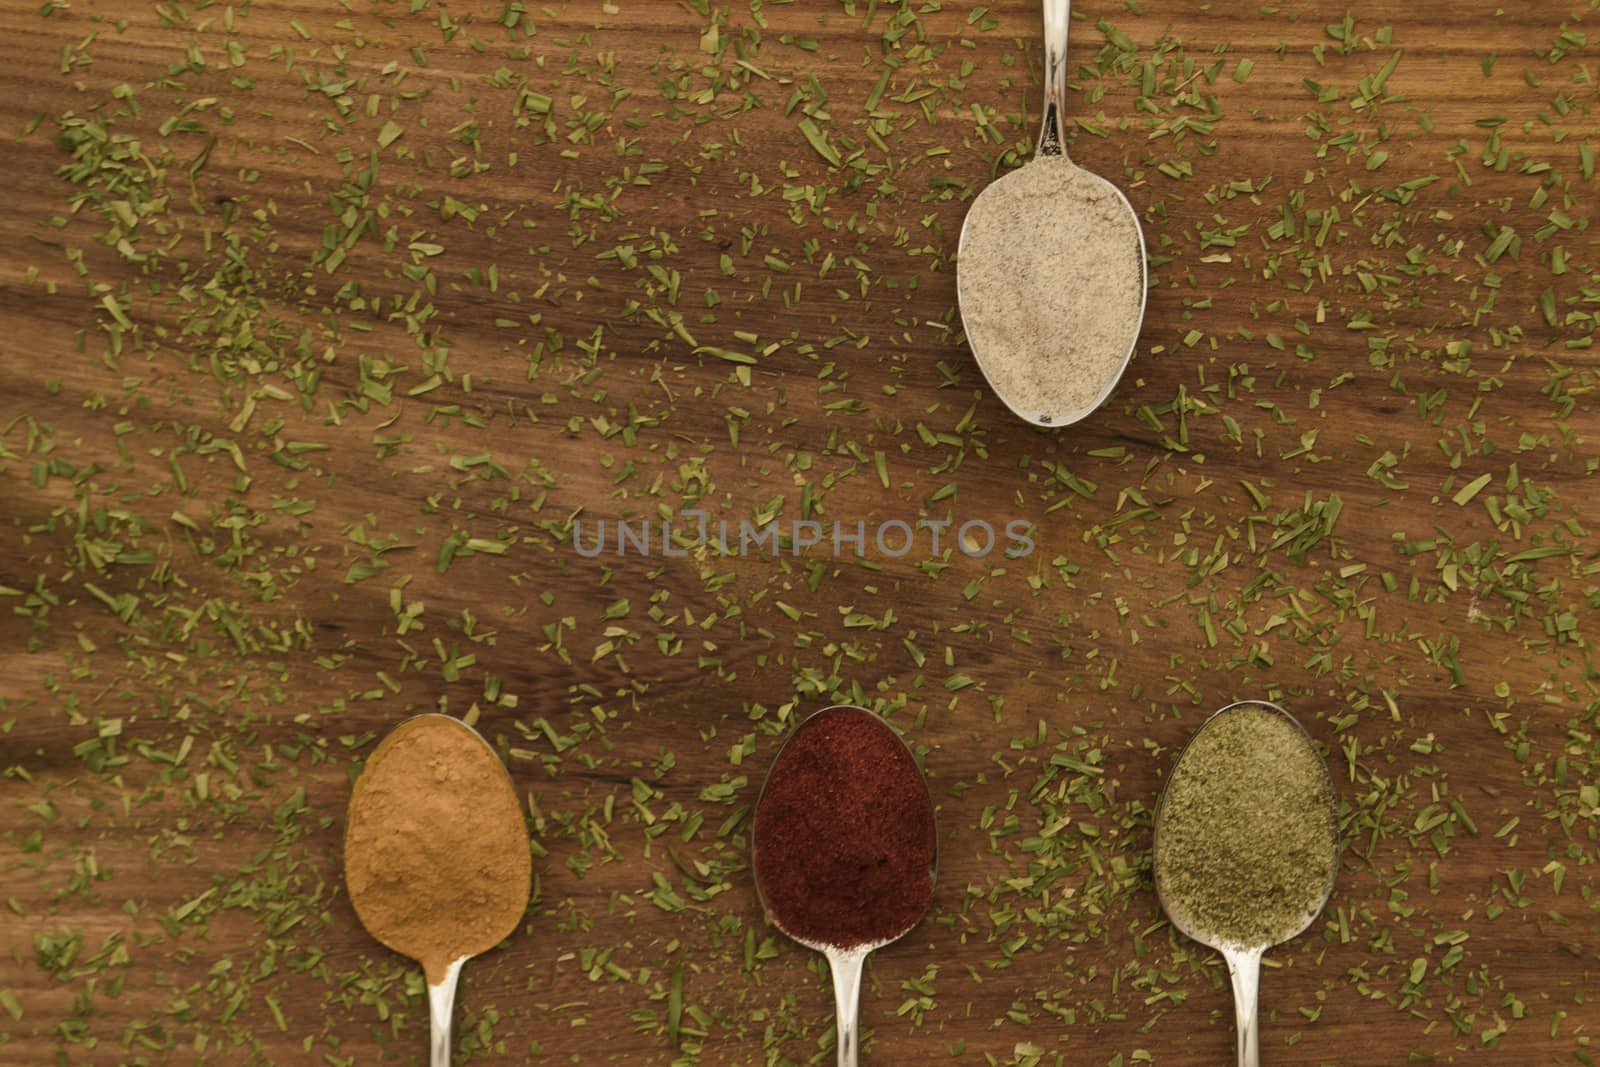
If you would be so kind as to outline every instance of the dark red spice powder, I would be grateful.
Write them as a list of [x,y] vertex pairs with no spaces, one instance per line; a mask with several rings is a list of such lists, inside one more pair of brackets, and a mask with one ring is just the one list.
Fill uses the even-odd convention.
[[754,873],[771,918],[787,934],[803,941],[845,947],[890,940],[906,932],[922,918],[932,900],[936,840],[933,810],[920,768],[890,727],[876,715],[861,708],[838,707],[821,710],[801,724],[775,760],[753,819]]

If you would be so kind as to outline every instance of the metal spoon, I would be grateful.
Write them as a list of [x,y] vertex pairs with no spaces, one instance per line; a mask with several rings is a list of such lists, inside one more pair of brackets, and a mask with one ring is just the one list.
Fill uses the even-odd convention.
[[[844,948],[803,938],[786,929],[782,921],[771,911],[758,874],[755,882],[759,901],[768,918],[778,929],[803,946],[823,954],[828,962],[834,990],[836,1010],[836,1039],[837,1067],[857,1067],[860,1041],[859,1002],[863,968],[870,953],[904,937],[915,926],[914,922],[892,937]],[[850,705],[834,705],[819,710],[805,720],[827,713],[852,713],[870,716],[881,722],[880,717],[866,709]],[[784,750],[805,727],[804,722],[791,735],[774,759],[773,767],[777,766]],[[770,768],[756,803],[758,812],[772,774]],[[934,862],[930,870],[930,880],[937,877],[937,854],[936,850]],[[758,870],[754,862],[754,848],[752,844],[752,868]],[[896,734],[896,739],[904,746],[906,742]],[[931,811],[933,805],[930,793],[928,803]]]
[[1185,754],[1210,725],[1229,713],[1249,707],[1270,711],[1284,718],[1304,737],[1308,748],[1315,753],[1311,739],[1294,717],[1281,707],[1266,701],[1237,701],[1212,714],[1192,736],[1179,756],[1158,803],[1155,816],[1155,882],[1158,897],[1165,913],[1176,928],[1185,935],[1220,952],[1228,966],[1236,1010],[1237,1060],[1239,1067],[1259,1067],[1259,978],[1262,955],[1268,948],[1291,940],[1309,928],[1331,897],[1337,869],[1338,840],[1336,798],[1325,762],[1318,758],[1330,797],[1335,797],[1329,808],[1328,843],[1334,860],[1320,900],[1301,926],[1278,941],[1262,944],[1247,945],[1235,943],[1199,926],[1180,909],[1173,906],[1166,893],[1161,873],[1160,848],[1164,804],[1168,789]]
[[[430,1067],[450,1067],[451,1054],[453,1005],[463,964],[477,953],[466,953],[450,961],[437,982],[427,982],[430,1017]],[[384,739],[367,759],[367,766],[374,766],[389,747],[418,723],[433,719],[443,719],[466,731],[489,752],[504,778],[507,790],[511,792],[515,806],[514,786],[499,755],[481,734],[464,722],[451,716],[434,713],[426,713],[404,720]],[[513,933],[521,916],[520,910],[492,940],[496,943]],[[352,809],[365,779],[365,771],[352,788],[351,805]],[[524,880],[529,884],[523,893],[524,900],[531,889],[531,856]],[[389,948],[416,959],[406,946],[389,944]]]
[[428,983],[428,990],[430,1017],[430,1067],[450,1067],[451,1058],[453,1005],[462,967],[471,956],[462,956],[453,961],[447,968],[443,977],[438,983]]
[[[1106,179],[1083,171],[1119,201],[1138,237],[1139,299],[1131,340],[1114,373],[1105,381],[1091,402],[1078,410],[1046,411],[1022,408],[1003,392],[996,375],[985,362],[984,337],[973,335],[971,309],[983,306],[985,291],[964,283],[960,267],[960,251],[966,247],[972,217],[977,206],[1019,175],[1015,170],[987,186],[968,210],[958,242],[957,290],[968,340],[977,362],[1002,402],[1017,416],[1039,427],[1060,427],[1080,421],[1099,407],[1121,378],[1133,354],[1146,306],[1147,270],[1144,236],[1134,209],[1120,189]],[[1066,109],[1068,40],[1071,0],[1043,0],[1045,59],[1045,85],[1041,129],[1032,166],[1049,157],[1055,157],[1051,165],[1075,166],[1066,156],[1062,119]],[[1039,205],[1040,211],[1072,212],[1084,206],[1062,197]],[[1062,249],[1061,255],[1073,255],[1073,249]]]

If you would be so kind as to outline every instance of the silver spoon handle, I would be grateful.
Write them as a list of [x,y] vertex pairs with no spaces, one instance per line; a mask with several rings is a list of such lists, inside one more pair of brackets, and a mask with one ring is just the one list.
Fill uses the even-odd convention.
[[1238,1067],[1259,1067],[1259,1017],[1258,1008],[1261,949],[1244,951],[1224,950],[1223,954],[1228,966],[1233,989],[1236,1015]]
[[863,949],[828,951],[827,957],[833,982],[836,1006],[836,1042],[838,1067],[858,1067],[860,1033],[859,1020],[859,1003],[863,966],[868,953]]
[[1063,122],[1066,104],[1068,64],[1067,59],[1071,0],[1044,0],[1043,9],[1045,57],[1045,81],[1042,124],[1036,152],[1038,156],[1066,156]]
[[462,957],[450,964],[439,984],[429,984],[428,989],[430,1012],[430,1057],[431,1067],[449,1067],[451,1057],[453,1004],[462,967],[467,957]]

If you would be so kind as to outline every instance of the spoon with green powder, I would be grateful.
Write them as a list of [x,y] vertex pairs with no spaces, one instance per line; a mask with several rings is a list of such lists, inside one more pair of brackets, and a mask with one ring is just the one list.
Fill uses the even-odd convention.
[[1326,763],[1298,722],[1283,709],[1263,701],[1244,701],[1220,709],[1194,734],[1174,765],[1155,812],[1154,875],[1158,897],[1168,917],[1182,933],[1221,952],[1228,965],[1235,999],[1239,1067],[1259,1067],[1258,991],[1261,958],[1266,949],[1294,938],[1311,925],[1332,894],[1339,852],[1335,794]]
[[985,187],[966,214],[958,245],[957,288],[963,327],[979,368],[999,398],[1018,416],[1039,427],[1058,427],[1077,422],[1095,411],[1120,380],[1136,345],[1146,306],[1146,265],[1144,239],[1137,216],[1123,193],[1112,183],[1072,163],[1066,155],[1062,124],[1066,105],[1070,0],[1044,0],[1045,85],[1042,126],[1034,160]]

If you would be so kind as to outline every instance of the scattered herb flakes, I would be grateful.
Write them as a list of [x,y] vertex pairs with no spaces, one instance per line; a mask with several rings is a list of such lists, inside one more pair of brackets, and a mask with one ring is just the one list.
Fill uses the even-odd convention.
[[[746,871],[752,777],[803,711],[833,700],[871,704],[902,729],[930,771],[949,860],[931,919],[871,965],[868,1053],[893,1063],[934,1050],[1008,1063],[1142,1063],[1185,1047],[1207,1063],[1227,1054],[1221,972],[1161,922],[1148,881],[1149,808],[1171,756],[1203,714],[1236,695],[1279,699],[1310,725],[1338,773],[1347,861],[1324,923],[1271,958],[1277,1032],[1317,1057],[1351,1020],[1417,1060],[1591,1059],[1599,706],[1587,633],[1596,604],[1593,257],[1584,238],[1594,170],[1584,28],[1549,11],[1454,19],[1449,63],[1429,9],[1305,18],[1274,6],[1236,12],[1220,45],[1213,20],[1134,3],[1082,9],[1073,36],[1072,152],[1126,189],[1145,223],[1153,286],[1145,335],[1124,383],[1096,417],[1057,435],[1020,427],[980,385],[953,306],[953,259],[966,204],[993,176],[1030,158],[1039,89],[1035,8],[856,3],[685,8],[642,27],[620,7],[455,9],[414,1],[385,10],[158,5],[116,17],[54,2],[13,14],[12,66],[36,71],[19,106],[13,336],[28,340],[0,417],[0,473],[11,508],[0,558],[14,672],[0,694],[8,922],[7,1055],[27,1062],[118,1042],[132,1056],[351,1062],[419,1056],[425,992],[416,973],[359,933],[335,864],[350,779],[375,740],[405,714],[439,709],[475,720],[514,770],[540,875],[523,932],[475,967],[457,1016],[457,1061],[591,1055],[599,1027],[616,1059],[794,1063],[828,1055],[830,1004],[821,970],[762,924]],[[821,523],[904,521],[915,551],[834,549]],[[1031,553],[982,555],[972,518],[1030,529]],[[740,553],[741,520],[785,525]]]

